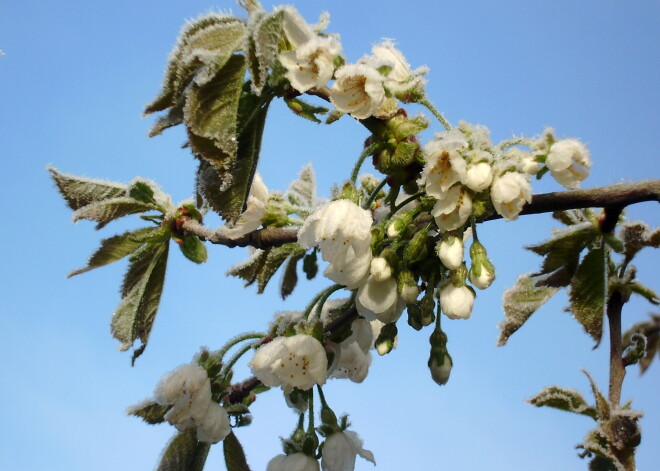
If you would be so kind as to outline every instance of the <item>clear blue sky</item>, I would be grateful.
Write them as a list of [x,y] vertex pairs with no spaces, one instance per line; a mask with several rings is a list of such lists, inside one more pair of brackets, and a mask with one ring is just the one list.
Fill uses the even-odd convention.
[[[161,374],[190,359],[202,344],[214,349],[239,332],[263,328],[275,310],[299,309],[325,282],[306,283],[284,304],[272,285],[262,297],[223,275],[229,265],[245,257],[245,251],[210,246],[210,263],[196,267],[173,251],[161,307],[149,347],[132,369],[129,354],[118,352],[107,325],[117,302],[124,262],[67,281],[64,274],[84,263],[99,241],[137,223],[116,223],[97,234],[90,223],[70,224],[70,213],[52,186],[44,167],[51,163],[63,171],[126,182],[138,175],[157,180],[176,202],[192,195],[194,161],[180,146],[185,137],[178,128],[152,140],[146,137],[152,119],[140,119],[142,108],[158,91],[167,56],[184,21],[212,8],[240,10],[229,1],[212,5],[202,0],[79,1],[20,0],[0,3],[0,73],[1,197],[4,204],[2,239],[0,410],[0,468],[7,470],[81,470],[154,469],[161,448],[174,431],[168,424],[154,427],[123,415],[124,408],[150,395]],[[660,3],[656,1],[425,1],[409,2],[353,0],[332,2],[302,1],[296,6],[311,23],[324,8],[331,12],[331,31],[340,33],[348,61],[356,60],[381,38],[394,38],[412,65],[430,66],[428,95],[453,123],[461,119],[490,126],[495,141],[514,135],[535,135],[551,124],[561,137],[578,137],[588,144],[595,164],[585,187],[658,177]],[[581,367],[589,369],[604,389],[608,380],[606,346],[592,352],[590,340],[563,309],[567,301],[563,294],[547,305],[503,348],[495,348],[502,292],[519,274],[537,269],[540,260],[519,247],[545,239],[552,224],[549,216],[533,216],[512,223],[496,222],[485,225],[480,234],[499,272],[493,287],[479,295],[471,320],[445,322],[455,366],[449,385],[439,389],[427,373],[428,333],[410,331],[403,320],[398,351],[376,360],[364,384],[333,380],[325,392],[336,411],[349,413],[355,429],[374,453],[380,470],[448,469],[457,470],[586,470],[573,449],[592,424],[589,419],[529,406],[523,401],[550,383],[589,392]],[[302,165],[312,160],[318,173],[319,191],[326,196],[332,183],[345,179],[366,135],[364,129],[347,118],[327,129],[296,118],[278,103],[267,125],[260,169],[269,188],[284,189]],[[276,390],[256,401],[253,426],[237,431],[255,471],[280,451],[278,436],[287,436],[296,421]],[[643,471],[657,467],[660,439],[659,364],[642,378],[631,368],[622,394],[646,413],[637,467]],[[638,262],[640,277],[657,290],[657,255],[646,251]],[[658,226],[657,205],[643,203],[629,213]],[[624,326],[639,320],[651,309],[643,303],[631,303],[625,310]],[[220,447],[214,447],[208,469],[223,469]],[[561,189],[550,179],[535,186],[536,193]],[[357,470],[374,469],[363,461]]]

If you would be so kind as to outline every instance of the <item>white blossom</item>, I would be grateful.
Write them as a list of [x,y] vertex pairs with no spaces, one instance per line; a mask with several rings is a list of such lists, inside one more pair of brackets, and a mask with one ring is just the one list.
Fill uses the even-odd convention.
[[528,153],[524,153],[520,160],[520,165],[523,172],[528,174],[533,175],[537,174],[540,169],[540,164],[535,160],[534,156]]
[[335,81],[330,91],[330,99],[337,110],[347,113],[357,119],[365,119],[373,115],[379,109],[385,98],[385,91],[383,85],[384,77],[372,66],[361,63],[341,66],[335,73]]
[[205,416],[197,428],[197,440],[206,443],[217,443],[225,438],[231,431],[228,414],[224,408],[215,402],[211,402],[208,408]]
[[222,230],[223,234],[232,239],[240,238],[244,235],[254,231],[260,227],[266,212],[269,197],[269,193],[259,173],[255,173],[249,195],[247,201],[246,210],[243,212],[234,226],[229,228],[223,226]]
[[474,148],[479,149],[486,149],[491,147],[492,143],[490,139],[490,131],[485,125],[476,125],[460,120],[457,128],[466,136]]
[[457,184],[450,188],[436,203],[430,213],[434,216],[436,224],[441,231],[449,231],[457,229],[463,226],[472,213],[472,199],[469,193],[461,185]]
[[590,173],[591,162],[588,150],[581,142],[575,139],[566,139],[554,143],[550,148],[546,161],[546,165],[555,179],[562,185],[567,188],[572,189],[579,187],[580,182],[584,180]]
[[403,301],[407,304],[413,303],[419,295],[420,291],[418,285],[405,284],[401,289],[400,296]]
[[322,258],[330,263],[324,274],[330,279],[351,289],[356,288],[369,272],[372,256],[370,247],[372,218],[370,212],[363,209],[350,201],[342,199],[326,204],[306,219],[298,235],[298,243],[305,249],[318,245],[321,251]]
[[436,134],[435,139],[426,144],[424,148],[424,153],[426,160],[419,183],[424,186],[427,194],[437,198],[442,198],[455,183],[463,181],[466,176],[467,166],[463,157],[457,151],[468,147],[468,142],[464,135],[458,130],[454,129],[450,131]]
[[302,453],[296,453],[289,455],[278,455],[269,461],[266,471],[319,471],[320,469],[318,461],[313,458]]
[[452,362],[449,356],[445,355],[443,358],[444,362],[440,365],[438,365],[438,360],[436,356],[433,356],[430,360],[428,364],[431,374],[432,378],[437,384],[442,386],[446,384],[449,378],[451,372],[452,366]]
[[391,278],[392,274],[392,270],[388,263],[386,259],[381,257],[377,257],[371,260],[370,269],[371,276],[373,276],[375,280],[381,282]]
[[369,351],[364,352],[356,341],[351,342],[342,342],[340,346],[338,362],[330,377],[335,378],[347,378],[356,383],[360,383],[366,378],[371,362],[371,355]]
[[495,274],[493,270],[486,266],[482,265],[480,269],[480,273],[478,277],[472,267],[469,272],[469,279],[472,285],[481,290],[488,288],[491,285],[495,278]]
[[324,348],[319,341],[312,337],[304,334],[299,334],[289,337],[278,337],[258,349],[249,365],[252,369],[253,374],[269,387],[280,386],[285,390],[295,387],[302,390],[307,390],[316,384],[321,385],[326,382],[327,360]]
[[395,48],[393,42],[389,40],[385,40],[373,46],[372,51],[374,58],[381,63],[387,64],[390,68],[384,82],[386,88],[398,96],[407,93],[416,89],[421,92],[424,85],[424,81],[422,77],[428,70],[426,67],[421,67],[413,71],[403,55],[399,50]]
[[440,303],[443,313],[452,319],[466,319],[470,317],[474,301],[474,294],[467,286],[456,286],[451,282],[440,290]]
[[492,168],[490,164],[486,162],[480,162],[469,167],[466,174],[465,185],[472,190],[478,193],[488,188],[493,180]]
[[443,239],[437,246],[437,253],[443,265],[450,270],[454,270],[458,268],[462,265],[464,256],[464,248],[463,241],[459,238],[454,236],[450,236]]
[[402,313],[406,303],[399,295],[397,291],[397,282],[393,277],[381,282],[376,280],[373,276],[369,276],[365,283],[358,288],[356,300],[356,307],[360,315],[370,320],[376,318],[386,323],[393,322],[397,320]]
[[525,204],[531,202],[532,197],[531,192],[531,188],[528,176],[517,172],[508,172],[503,175],[495,177],[491,186],[490,194],[495,210],[507,220],[515,220]]
[[282,51],[279,55],[279,61],[287,70],[285,75],[294,89],[302,94],[310,89],[323,87],[332,78],[334,71],[334,58],[341,53],[341,46],[338,40],[333,36],[324,37],[315,36],[308,41],[298,47],[293,51]]
[[309,24],[304,19],[294,7],[290,6],[285,6],[283,9],[283,16],[282,27],[286,37],[293,46],[297,48],[304,45],[318,35]]
[[355,462],[358,455],[371,462],[375,465],[375,460],[372,452],[363,448],[363,442],[356,432],[346,430],[344,431],[335,433],[326,438],[323,448],[323,454],[321,464],[323,471],[353,471],[355,467]]

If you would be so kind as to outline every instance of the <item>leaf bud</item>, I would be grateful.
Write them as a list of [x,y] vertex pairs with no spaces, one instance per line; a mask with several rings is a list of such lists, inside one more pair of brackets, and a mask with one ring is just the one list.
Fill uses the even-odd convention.
[[398,334],[398,330],[395,323],[389,323],[383,326],[375,342],[375,348],[379,355],[384,355],[390,352],[394,346],[394,342],[397,335]]

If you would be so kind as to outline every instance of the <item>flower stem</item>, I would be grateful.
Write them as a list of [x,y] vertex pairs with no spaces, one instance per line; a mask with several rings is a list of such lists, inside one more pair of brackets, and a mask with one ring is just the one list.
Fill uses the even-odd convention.
[[451,125],[449,123],[440,111],[425,97],[418,101],[419,104],[427,108],[438,120],[447,131],[451,129]]
[[621,315],[623,303],[623,297],[618,290],[612,293],[607,302],[607,314],[609,326],[610,348],[610,369],[609,392],[609,399],[613,407],[617,407],[620,403],[622,384],[626,373],[622,353]]
[[217,359],[221,361],[225,354],[234,346],[244,341],[254,339],[260,339],[265,337],[265,334],[254,332],[246,333],[229,340],[221,349],[214,353],[214,355]]
[[363,164],[365,159],[370,155],[374,153],[379,147],[379,143],[374,143],[364,149],[358,160],[355,165],[351,174],[351,180],[354,184],[356,182],[360,169]]
[[523,145],[527,147],[531,147],[534,142],[534,139],[526,138],[513,138],[502,142],[498,144],[497,148],[501,150],[517,145]]
[[223,379],[223,382],[225,382],[231,370],[238,360],[253,347],[254,343],[250,343],[252,344],[247,345],[237,352],[227,363],[223,368],[221,375]]
[[314,429],[315,425],[314,420],[314,406],[313,393],[313,389],[308,390],[308,419],[309,417],[308,426],[308,433],[314,433]]
[[379,193],[387,183],[387,178],[384,178],[374,190],[368,199],[362,206],[364,209],[368,209],[374,201]]
[[316,310],[316,317],[320,317],[323,306],[331,294],[332,294],[336,291],[345,287],[342,285],[336,284],[326,289],[323,295],[319,299]]
[[[324,298],[320,306],[324,303],[328,296],[338,289],[344,286],[336,284],[330,287],[325,289],[317,294],[307,306],[302,316],[303,319],[307,319],[312,311],[315,305],[323,298]],[[329,290],[331,292],[326,295]]]

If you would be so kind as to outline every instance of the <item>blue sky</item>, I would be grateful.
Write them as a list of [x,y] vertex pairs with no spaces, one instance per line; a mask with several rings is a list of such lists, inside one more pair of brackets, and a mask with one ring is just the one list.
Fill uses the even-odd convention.
[[[2,149],[0,191],[4,207],[2,279],[0,417],[5,425],[0,442],[0,468],[8,470],[154,469],[161,448],[174,431],[167,425],[152,427],[123,415],[124,408],[150,395],[156,382],[167,371],[189,360],[202,344],[214,349],[239,332],[262,329],[276,310],[300,309],[326,282],[303,283],[284,304],[272,285],[263,296],[224,275],[227,267],[245,257],[245,251],[209,246],[209,264],[195,266],[173,251],[162,304],[149,347],[132,369],[129,354],[119,353],[108,329],[125,263],[119,263],[67,281],[65,274],[85,261],[101,239],[135,226],[135,221],[115,223],[97,234],[90,223],[70,224],[70,212],[57,195],[44,168],[50,163],[66,172],[126,182],[139,175],[157,180],[176,202],[192,195],[194,160],[180,146],[185,137],[179,128],[151,140],[145,136],[153,120],[140,118],[143,106],[157,93],[168,54],[184,21],[215,8],[243,13],[232,3],[117,0],[113,2],[24,0],[0,3],[0,86]],[[588,144],[595,165],[585,187],[658,177],[657,149],[660,3],[648,0],[629,2],[605,0],[410,2],[352,0],[331,2],[305,1],[296,5],[307,20],[313,23],[324,8],[331,12],[330,31],[340,33],[348,61],[357,60],[381,38],[394,38],[412,66],[429,65],[428,95],[453,124],[461,119],[489,126],[496,141],[515,135],[535,135],[551,124],[561,137],[578,137]],[[546,239],[553,224],[549,216],[531,216],[512,223],[485,223],[479,234],[499,272],[495,284],[479,295],[470,321],[445,322],[455,366],[449,384],[441,389],[430,380],[427,369],[428,333],[402,328],[398,350],[375,360],[364,384],[331,381],[325,392],[336,412],[346,412],[383,471],[441,467],[459,470],[585,470],[574,449],[591,425],[589,419],[531,407],[523,401],[550,383],[589,392],[581,367],[587,368],[604,389],[608,380],[606,346],[593,351],[591,341],[563,309],[567,297],[557,296],[502,348],[495,347],[502,292],[520,274],[537,269],[540,259],[520,247]],[[328,128],[300,120],[277,103],[267,124],[260,170],[269,188],[283,189],[310,160],[318,172],[319,193],[327,195],[332,184],[345,179],[367,133],[347,117]],[[275,390],[256,401],[253,426],[237,431],[255,471],[280,451],[278,436],[287,436],[296,420]],[[652,469],[659,456],[660,420],[658,365],[642,378],[631,368],[622,395],[645,413],[638,469]],[[657,290],[657,255],[649,251],[639,256],[639,276]],[[633,207],[628,214],[658,226],[657,205],[646,203]],[[635,301],[624,310],[624,327],[644,318],[650,307]],[[224,469],[220,446],[213,450],[208,469]],[[535,186],[535,192],[557,191],[561,188],[548,178]],[[373,469],[365,461],[355,469]],[[249,372],[239,367],[238,378]]]

